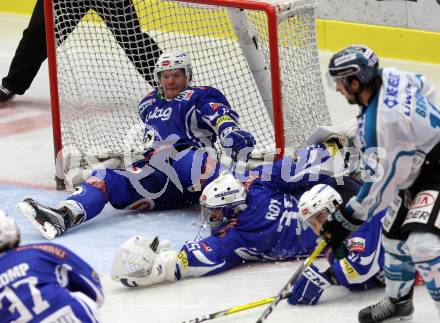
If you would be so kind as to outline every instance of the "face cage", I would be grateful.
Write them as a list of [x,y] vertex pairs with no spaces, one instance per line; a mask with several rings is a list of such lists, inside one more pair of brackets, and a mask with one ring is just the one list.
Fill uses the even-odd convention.
[[215,228],[221,225],[222,223],[227,222],[227,220],[224,214],[225,208],[227,207],[221,207],[211,208],[204,205],[202,205],[201,208],[201,216],[204,222],[208,224],[211,228]]
[[[212,228],[215,228],[219,226],[224,223],[227,223],[230,219],[235,217],[239,212],[244,210],[248,207],[245,201],[235,202],[235,203],[222,206],[214,207],[209,207],[205,205],[201,205],[201,216],[205,222]],[[217,212],[217,214],[213,213]],[[214,219],[213,214],[215,217]]]

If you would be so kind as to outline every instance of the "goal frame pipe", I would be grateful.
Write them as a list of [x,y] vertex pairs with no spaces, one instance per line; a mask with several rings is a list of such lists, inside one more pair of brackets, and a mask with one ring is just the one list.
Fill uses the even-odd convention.
[[270,62],[270,68],[272,88],[273,109],[274,121],[274,130],[276,154],[276,159],[280,158],[284,155],[285,147],[284,122],[282,106],[282,98],[280,72],[278,41],[277,12],[274,4],[249,0],[199,0],[195,1],[187,0],[178,0],[183,2],[192,3],[212,5],[223,7],[232,7],[242,9],[265,11],[268,19],[268,23]]
[[[195,1],[187,0],[181,0],[179,1],[190,3],[213,5],[224,7],[231,7],[243,9],[264,11],[268,19],[269,46],[271,67],[270,69],[272,88],[274,123],[274,130],[276,154],[277,159],[283,156],[285,148],[285,140],[283,128],[284,124],[282,106],[282,100],[279,59],[277,25],[277,16],[276,7],[271,4],[262,2],[243,0],[199,0]],[[50,88],[53,136],[57,177],[63,178],[64,174],[58,174],[59,169],[63,173],[62,138],[60,110],[57,73],[56,48],[53,9],[53,0],[44,0],[45,22]]]
[[64,178],[64,164],[62,152],[62,144],[61,123],[60,110],[57,71],[56,54],[56,48],[54,24],[53,5],[53,0],[44,0],[44,13],[45,19],[46,41],[48,64],[49,81],[52,122],[52,129],[54,144],[54,149],[56,173],[56,180]]

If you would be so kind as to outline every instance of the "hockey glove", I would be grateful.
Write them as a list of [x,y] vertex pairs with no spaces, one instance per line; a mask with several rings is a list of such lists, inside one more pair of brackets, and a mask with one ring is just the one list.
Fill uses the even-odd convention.
[[231,148],[230,157],[236,162],[239,160],[248,161],[250,155],[253,150],[256,143],[254,138],[251,133],[238,129],[227,131],[232,128],[226,128],[222,133],[220,137],[223,148]]
[[151,241],[140,236],[135,236],[125,241],[118,250],[113,261],[112,268],[112,280],[120,282],[126,286],[130,287],[143,286],[147,286],[167,281],[175,281],[174,277],[177,257],[177,253],[173,250],[169,249],[169,241],[164,241],[160,243],[157,237]]
[[319,300],[324,290],[332,286],[331,280],[329,276],[326,272],[320,272],[317,267],[311,264],[298,279],[292,288],[291,295],[288,299],[288,303],[292,305],[300,304],[311,305],[315,305]]
[[354,218],[346,214],[345,216],[340,209],[338,209],[330,215],[327,221],[323,224],[321,229],[320,234],[328,243],[332,248],[338,248],[342,243],[352,232],[356,231],[363,222],[363,221]]

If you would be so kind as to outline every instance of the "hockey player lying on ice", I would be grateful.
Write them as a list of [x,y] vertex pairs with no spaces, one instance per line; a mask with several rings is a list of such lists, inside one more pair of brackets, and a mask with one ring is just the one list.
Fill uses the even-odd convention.
[[139,114],[145,125],[145,138],[147,149],[144,160],[137,162],[130,169],[104,169],[95,171],[89,179],[76,188],[72,195],[60,204],[58,208],[52,208],[41,204],[29,198],[17,205],[19,210],[46,238],[51,239],[61,235],[70,228],[92,219],[100,213],[108,201],[116,209],[156,210],[187,207],[197,203],[201,193],[200,179],[206,171],[209,157],[215,154],[214,145],[218,137],[227,154],[236,159],[246,160],[255,145],[255,140],[251,134],[239,128],[239,117],[219,90],[211,87],[189,87],[192,80],[192,64],[187,54],[180,51],[161,54],[155,66],[154,77],[159,85],[157,89],[145,97],[139,105]]
[[[342,203],[342,195],[345,200],[358,191],[359,183],[349,177],[343,177],[343,185],[337,185],[337,181],[325,174],[325,164],[333,159],[326,158],[322,159],[320,165],[309,158],[299,159],[290,166],[294,175],[286,182],[285,173],[289,158],[285,158],[264,169],[264,165],[254,169],[254,176],[249,176],[243,183],[230,174],[223,174],[206,186],[200,199],[203,217],[211,229],[211,236],[198,240],[186,242],[179,252],[170,249],[166,242],[158,243],[158,239],[150,240],[140,236],[131,237],[122,245],[115,255],[112,271],[112,278],[128,286],[143,286],[179,280],[188,277],[198,277],[220,273],[248,261],[272,261],[293,259],[310,254],[316,245],[317,236],[313,230],[319,230],[317,220],[324,221],[319,214],[329,208],[335,208],[334,203]],[[383,254],[380,237],[380,215],[376,220],[363,226],[346,240],[345,247],[330,253],[329,257],[330,267],[324,270],[319,270],[313,265],[298,281],[289,300],[290,303],[316,304],[324,289],[333,285],[341,285],[354,290],[363,290],[382,284]],[[312,188],[317,182],[321,183],[326,193],[315,207],[307,216],[312,228],[298,215],[298,202],[305,191]],[[301,201],[305,206],[313,196],[307,195]],[[300,154],[312,151],[307,149],[299,152]],[[318,220],[314,218],[318,213]]]

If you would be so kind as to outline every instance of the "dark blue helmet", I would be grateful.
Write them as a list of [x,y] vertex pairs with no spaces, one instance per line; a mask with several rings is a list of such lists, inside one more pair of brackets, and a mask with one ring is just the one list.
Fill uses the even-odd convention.
[[345,48],[334,54],[330,60],[328,73],[334,80],[341,79],[345,79],[350,76],[355,76],[361,84],[365,85],[370,83],[378,73],[378,59],[375,53],[369,48],[363,45],[352,45]]

